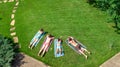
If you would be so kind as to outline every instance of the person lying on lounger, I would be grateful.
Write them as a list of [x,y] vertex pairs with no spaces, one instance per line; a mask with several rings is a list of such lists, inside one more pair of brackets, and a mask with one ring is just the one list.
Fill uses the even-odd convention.
[[[46,51],[48,51],[49,48],[53,39],[54,39],[54,36],[51,35],[47,35],[45,40],[38,54],[38,56],[41,55],[41,58],[43,56]],[[42,56],[41,54],[42,52]]]
[[61,53],[62,55],[62,50],[61,46],[62,40],[58,38],[58,40],[57,47],[55,48],[57,48],[56,51],[57,54]]
[[90,52],[86,49],[81,46],[83,45],[81,45],[78,43],[77,43],[73,37],[69,37],[68,40],[68,42],[76,48],[81,54],[85,56],[86,60],[87,59],[87,55],[83,52],[86,52],[90,54]]
[[44,32],[43,28],[42,30],[41,28],[35,35],[31,41],[29,47],[30,48],[32,49],[36,44],[37,42],[40,38]]

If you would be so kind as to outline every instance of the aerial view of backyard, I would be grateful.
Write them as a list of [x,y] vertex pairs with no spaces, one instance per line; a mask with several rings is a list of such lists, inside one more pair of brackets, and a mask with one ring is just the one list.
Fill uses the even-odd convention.
[[120,67],[120,35],[120,1],[118,0],[0,0],[0,67]]

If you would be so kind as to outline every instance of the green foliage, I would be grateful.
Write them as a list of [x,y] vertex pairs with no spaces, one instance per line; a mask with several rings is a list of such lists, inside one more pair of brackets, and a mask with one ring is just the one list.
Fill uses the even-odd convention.
[[110,6],[109,9],[107,11],[111,16],[111,18],[115,24],[115,26],[118,30],[120,28],[119,23],[120,25],[120,0],[112,0],[109,2]]
[[93,0],[88,0],[87,1],[89,4],[93,4],[97,1]]
[[11,66],[11,62],[13,59],[13,57],[15,53],[14,54],[13,44],[11,40],[11,39],[4,37],[1,35],[0,36],[0,67],[10,67]]
[[[120,29],[120,0],[96,0],[93,2],[92,0],[92,5],[96,7],[101,9],[102,10],[107,11],[110,15],[109,21],[110,20],[112,20],[110,21],[115,23],[115,27],[118,29]],[[91,5],[91,2],[87,2],[90,3]]]
[[108,9],[110,5],[109,6],[109,1],[111,0],[88,0],[88,3],[93,5],[95,7],[100,8],[100,9],[105,11],[106,10]]

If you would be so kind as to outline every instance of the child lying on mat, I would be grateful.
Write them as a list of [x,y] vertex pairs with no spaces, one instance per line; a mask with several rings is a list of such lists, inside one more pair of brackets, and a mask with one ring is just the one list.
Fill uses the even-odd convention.
[[56,50],[56,54],[57,54],[61,53],[62,55],[62,51],[61,44],[62,40],[58,38],[57,49]]
[[86,52],[90,54],[90,53],[87,49],[83,48],[81,44],[77,43],[73,37],[69,37],[68,40],[68,42],[76,48],[81,54],[85,56],[86,60],[87,59],[87,55],[83,52]]
[[[48,35],[47,34],[46,39],[43,44],[38,54],[38,56],[41,55],[41,58],[43,56],[46,51],[48,51],[49,47],[51,43],[54,38],[52,35]],[[42,52],[42,56],[41,54]]]
[[36,43],[42,35],[44,32],[43,28],[42,30],[41,28],[35,35],[31,41],[29,47],[30,48],[32,49],[36,44]]

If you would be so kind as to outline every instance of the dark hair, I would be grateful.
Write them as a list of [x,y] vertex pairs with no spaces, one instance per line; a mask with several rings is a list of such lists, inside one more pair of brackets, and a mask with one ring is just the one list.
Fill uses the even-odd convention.
[[48,37],[54,37],[50,34],[48,34]]
[[59,37],[58,40],[58,41],[62,41]]
[[41,27],[40,31],[44,31]]
[[67,39],[70,41],[72,41],[72,38]]

